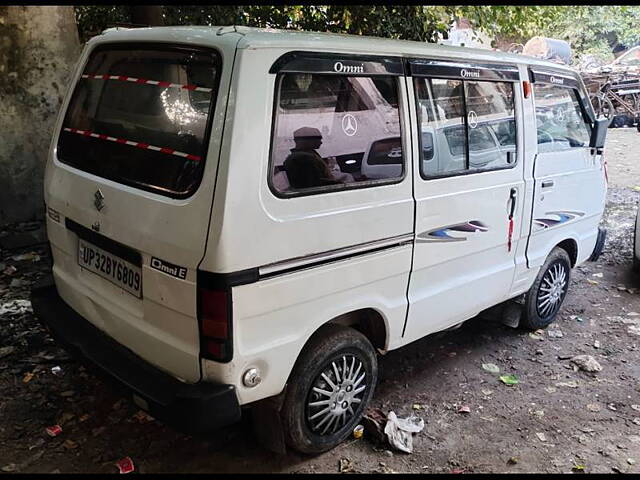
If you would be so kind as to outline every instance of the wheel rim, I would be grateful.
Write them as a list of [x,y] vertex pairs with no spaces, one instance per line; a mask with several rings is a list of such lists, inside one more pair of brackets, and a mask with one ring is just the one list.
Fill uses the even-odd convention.
[[538,315],[543,318],[547,318],[555,314],[559,309],[567,289],[567,268],[561,263],[555,263],[548,269],[544,275],[538,292],[536,304]]
[[313,382],[312,387],[307,397],[306,410],[306,420],[310,430],[319,435],[331,435],[341,429],[353,419],[361,406],[367,389],[368,380],[366,371],[361,360],[352,354],[346,354],[327,364]]

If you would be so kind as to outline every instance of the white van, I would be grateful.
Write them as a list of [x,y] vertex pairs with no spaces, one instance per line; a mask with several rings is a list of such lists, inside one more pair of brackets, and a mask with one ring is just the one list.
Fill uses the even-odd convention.
[[224,27],[164,27],[108,31],[86,44],[55,128],[46,168],[45,191],[48,236],[53,256],[53,280],[33,289],[33,309],[60,342],[84,355],[132,389],[134,401],[153,415],[189,432],[206,430],[238,421],[243,407],[253,407],[258,433],[275,449],[285,445],[313,454],[334,447],[351,433],[372,396],[377,376],[377,355],[458,324],[494,306],[517,305],[522,327],[543,328],[554,320],[568,289],[571,268],[601,253],[606,232],[598,227],[605,204],[606,183],[603,150],[607,122],[596,119],[579,76],[568,68],[527,57],[459,47],[339,35]]

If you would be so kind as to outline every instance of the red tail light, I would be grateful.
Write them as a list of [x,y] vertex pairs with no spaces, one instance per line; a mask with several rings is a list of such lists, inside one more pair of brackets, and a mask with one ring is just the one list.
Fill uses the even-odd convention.
[[198,315],[200,331],[201,357],[224,362],[231,360],[232,355],[231,314],[231,293],[229,289],[213,289],[200,287],[198,290]]
[[528,98],[531,92],[531,85],[529,81],[523,81],[523,89],[524,97],[527,98]]

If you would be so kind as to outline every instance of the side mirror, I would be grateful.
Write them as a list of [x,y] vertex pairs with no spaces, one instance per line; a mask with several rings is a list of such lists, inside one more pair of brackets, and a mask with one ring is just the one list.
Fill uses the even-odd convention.
[[603,117],[598,117],[594,122],[593,127],[591,132],[591,136],[589,146],[592,148],[600,149],[604,147],[607,130],[610,123],[610,119]]

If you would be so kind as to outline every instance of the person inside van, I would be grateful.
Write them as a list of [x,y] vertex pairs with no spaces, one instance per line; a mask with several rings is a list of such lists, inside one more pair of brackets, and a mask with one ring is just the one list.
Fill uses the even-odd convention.
[[328,185],[343,183],[334,178],[326,162],[319,154],[316,150],[322,145],[322,134],[317,128],[311,127],[301,127],[293,132],[293,137],[295,145],[291,152],[285,160],[283,165],[292,188],[307,188]]

